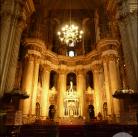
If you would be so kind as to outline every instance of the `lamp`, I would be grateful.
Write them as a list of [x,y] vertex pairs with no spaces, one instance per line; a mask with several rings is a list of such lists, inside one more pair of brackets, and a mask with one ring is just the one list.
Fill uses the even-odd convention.
[[60,31],[57,32],[57,34],[59,37],[60,41],[64,44],[65,44],[70,47],[74,47],[76,43],[81,41],[83,33],[85,33],[81,30],[78,29],[80,28],[76,25],[72,23],[71,16],[71,1],[70,3],[70,19],[69,24],[64,25],[66,26],[61,27]]

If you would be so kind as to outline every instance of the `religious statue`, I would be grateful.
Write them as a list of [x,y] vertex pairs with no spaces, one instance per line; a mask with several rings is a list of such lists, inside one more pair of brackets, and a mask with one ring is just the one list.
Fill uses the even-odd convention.
[[74,82],[70,81],[70,86],[68,90],[66,91],[68,91],[68,95],[73,95],[73,90],[74,92],[73,87],[73,83]]
[[94,106],[93,105],[89,105],[88,107],[88,111],[90,119],[94,119],[94,115],[95,117],[94,112]]
[[73,90],[73,83],[74,82],[70,81],[70,91]]
[[49,117],[52,121],[54,119],[56,110],[55,111],[55,106],[54,105],[50,105],[49,110]]

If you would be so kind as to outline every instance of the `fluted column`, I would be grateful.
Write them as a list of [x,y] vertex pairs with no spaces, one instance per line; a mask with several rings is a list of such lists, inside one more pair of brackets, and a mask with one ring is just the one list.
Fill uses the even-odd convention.
[[[3,93],[5,90],[6,77],[8,72],[8,67],[11,57],[12,49],[14,41],[14,37],[16,33],[16,26],[17,28],[19,14],[17,12],[19,10],[19,6],[20,4],[18,0],[16,4],[17,5],[17,9],[16,12],[14,12],[15,4],[13,1],[6,0],[2,3],[1,16],[1,51],[2,51],[0,55],[1,60],[1,64],[0,75],[1,80],[0,81],[1,82],[0,87],[0,94],[4,94]],[[18,50],[17,53],[18,55]]]
[[35,115],[36,111],[36,101],[37,97],[38,85],[38,81],[39,67],[39,60],[37,59],[35,59],[34,64],[33,78],[32,85],[32,93],[31,106],[31,114],[34,115]]
[[10,58],[8,70],[7,75],[5,86],[5,92],[11,92],[14,87],[15,77],[17,65],[18,57],[20,42],[21,35],[24,27],[25,25],[25,23],[21,22],[20,22],[21,24],[19,25],[18,23],[18,27],[15,32],[16,37],[15,37],[13,42],[14,46],[12,48],[11,56]]
[[80,113],[79,111],[80,115],[80,116],[84,116],[84,108],[85,110],[84,105],[84,99],[85,85],[85,79],[83,70],[77,70],[77,91],[80,98],[79,107],[80,105]]
[[106,96],[107,104],[108,110],[107,108],[108,112],[108,115],[111,115],[112,113],[112,95],[110,91],[110,84],[109,73],[109,69],[108,62],[107,58],[104,58],[103,62],[104,70],[105,84],[105,88]]
[[63,117],[64,115],[64,94],[66,91],[66,71],[64,70],[60,70],[59,77],[59,83],[58,81],[59,85],[59,117]]
[[117,55],[113,54],[108,54],[110,55],[107,55],[103,57],[104,59],[104,66],[105,82],[106,94],[108,109],[108,114],[113,114],[117,115],[120,114],[120,103],[118,99],[112,97],[112,96],[117,89],[120,89],[120,77],[118,73],[119,73],[118,70],[117,59]]
[[94,99],[95,105],[95,114],[98,115],[99,111],[101,114],[102,110],[102,98],[101,94],[102,96],[101,91],[101,84],[102,82],[100,78],[100,72],[102,68],[101,64],[95,64],[91,67],[93,68],[94,80],[94,95],[95,101]]
[[[34,9],[33,5],[29,5],[29,7],[28,6],[28,4],[31,2],[28,0],[23,2],[19,0],[13,1],[8,0],[4,0],[1,5],[2,5],[1,10],[1,51],[2,51],[0,55],[1,60],[0,61],[2,65],[0,67],[0,97],[2,96],[4,92],[9,92],[13,89],[14,85],[15,74],[16,70],[18,55],[20,43],[20,40],[21,34],[25,26],[25,22],[28,16],[29,17],[31,15],[34,10]],[[28,11],[26,11],[27,8],[30,8],[30,10]],[[26,5],[27,7],[26,9]]]
[[[109,68],[110,78],[111,88],[112,96],[116,90],[119,89],[120,89],[120,82],[119,84],[120,80],[118,76],[119,75],[118,72],[117,66],[118,67],[116,60],[117,62],[117,57],[114,55],[110,55],[109,58]],[[115,114],[120,114],[120,103],[118,99],[114,98],[113,99],[113,105],[114,111],[113,109],[114,113]]]
[[48,93],[49,89],[50,75],[50,70],[49,66],[45,65],[43,68],[42,75],[42,86],[41,101],[41,116],[45,119],[48,115],[49,106],[48,105]]
[[34,60],[33,56],[28,56],[26,60],[25,66],[24,69],[22,83],[21,88],[24,92],[25,90],[29,96],[29,98],[28,98],[24,100],[23,99],[22,106],[22,112],[25,116],[26,115],[30,114],[31,106],[31,101],[32,87],[33,76],[34,64]]
[[132,12],[130,12],[130,9],[128,7],[128,1],[127,1],[119,0],[121,1],[117,1],[117,19],[119,27],[122,43],[122,47],[123,51],[125,66],[126,66],[126,70],[127,82],[128,88],[130,88],[137,92],[138,88],[138,68],[138,61],[137,56],[138,52],[137,47],[137,39],[138,35],[137,30],[137,15],[138,11],[136,10]]

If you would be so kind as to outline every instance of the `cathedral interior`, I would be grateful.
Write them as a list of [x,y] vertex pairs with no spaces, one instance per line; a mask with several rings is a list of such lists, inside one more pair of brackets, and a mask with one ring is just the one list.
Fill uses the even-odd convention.
[[[138,120],[138,48],[137,50],[138,15],[137,0],[1,0],[0,5],[0,15],[1,19],[0,24],[1,37],[0,42],[0,121],[0,137],[34,137],[38,136],[43,137],[92,137],[120,137],[112,135],[118,132],[126,132],[125,137],[134,137],[138,136],[137,130]],[[84,125],[87,134],[81,133]],[[63,134],[68,128],[71,133]],[[38,128],[44,132],[38,133]],[[104,125],[103,131],[100,126]],[[54,126],[54,128],[48,128]]]

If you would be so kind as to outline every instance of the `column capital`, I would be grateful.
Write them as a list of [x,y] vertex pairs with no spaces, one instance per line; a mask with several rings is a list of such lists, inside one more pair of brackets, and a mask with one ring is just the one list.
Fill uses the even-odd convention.
[[41,53],[45,48],[45,42],[39,39],[35,38],[25,38],[23,42],[23,44],[26,48],[26,49],[38,51]]
[[98,72],[102,72],[101,71],[103,67],[102,64],[94,64],[93,66],[92,64],[92,69],[94,73]]
[[60,74],[63,75],[61,74],[67,75],[67,70],[65,69],[59,69],[59,74]]
[[103,62],[106,63],[104,62],[108,63],[110,61],[115,61],[115,62],[118,60],[118,56],[114,54],[110,54],[108,55],[104,55],[102,58]]
[[103,52],[111,50],[113,51],[117,51],[118,47],[119,49],[120,43],[117,39],[111,38],[104,38],[106,39],[102,39],[97,43],[97,47],[99,51]]
[[85,73],[84,69],[77,69],[76,71],[77,75],[84,75]]
[[34,54],[26,54],[25,59],[27,61],[34,61],[39,63],[40,61],[40,57]]
[[51,71],[51,67],[49,65],[45,64],[43,66],[42,64],[42,69],[46,71],[50,71],[49,72]]

